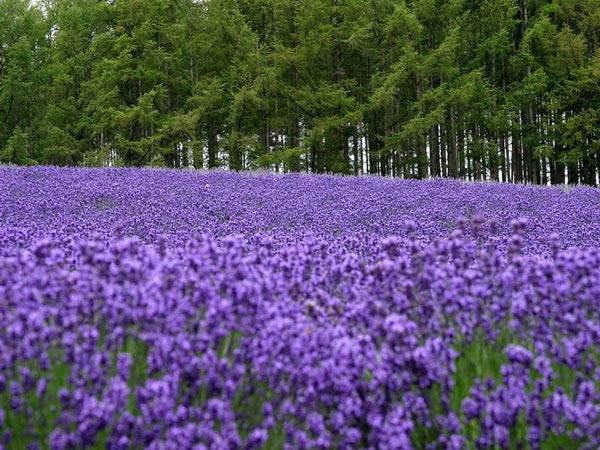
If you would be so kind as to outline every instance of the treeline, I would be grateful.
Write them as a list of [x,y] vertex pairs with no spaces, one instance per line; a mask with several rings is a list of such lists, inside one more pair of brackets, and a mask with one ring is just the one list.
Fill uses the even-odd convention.
[[443,176],[474,180],[486,179],[533,183],[598,183],[600,164],[600,0],[59,0],[0,0],[0,162],[22,164],[154,166],[241,169],[264,167],[276,170],[358,174],[365,173],[419,178]]

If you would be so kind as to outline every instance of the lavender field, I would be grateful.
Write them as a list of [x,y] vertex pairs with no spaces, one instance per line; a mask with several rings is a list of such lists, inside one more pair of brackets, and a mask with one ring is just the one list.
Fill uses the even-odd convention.
[[0,448],[13,449],[306,449],[598,449],[600,438],[600,189],[580,187],[567,189],[444,180],[422,181],[299,175],[272,175],[127,169],[0,168]]

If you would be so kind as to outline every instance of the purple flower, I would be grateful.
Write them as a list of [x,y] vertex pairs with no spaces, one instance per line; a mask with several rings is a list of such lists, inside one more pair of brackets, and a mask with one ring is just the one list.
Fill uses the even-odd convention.
[[[0,169],[0,367],[0,390],[8,399],[4,428],[12,428],[15,411],[30,430],[36,429],[37,405],[58,403],[43,437],[29,432],[27,440],[59,449],[102,445],[114,449],[217,449],[262,448],[272,435],[290,449],[380,449],[498,447],[512,446],[510,430],[523,420],[531,446],[538,449],[550,434],[580,439],[582,448],[598,448],[600,369],[594,356],[600,336],[600,214],[595,190],[575,188],[568,201],[557,190],[442,180],[419,182],[304,176],[249,176],[222,172],[186,173],[172,171],[59,169],[49,168]],[[436,438],[426,444],[417,440],[422,429]],[[470,385],[475,375],[489,377]]]
[[512,345],[512,344],[506,347],[505,352],[508,358],[509,362],[514,363],[520,364],[526,366],[531,364],[533,357],[532,353],[523,347],[518,345]]
[[117,357],[117,374],[124,380],[128,380],[129,376],[130,369],[132,362],[131,356],[128,354],[119,354]]

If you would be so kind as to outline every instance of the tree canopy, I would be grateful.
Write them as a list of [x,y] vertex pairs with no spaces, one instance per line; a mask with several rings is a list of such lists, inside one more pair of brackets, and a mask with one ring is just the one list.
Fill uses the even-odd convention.
[[410,178],[441,177],[533,183],[598,183],[600,171],[600,0],[39,0],[1,0],[0,9],[0,162],[19,164],[142,166],[249,169],[386,175]]

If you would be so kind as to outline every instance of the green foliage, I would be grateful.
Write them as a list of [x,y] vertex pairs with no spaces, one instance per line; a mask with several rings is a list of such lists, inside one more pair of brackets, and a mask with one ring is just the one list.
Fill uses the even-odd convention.
[[[32,163],[97,166],[110,165],[211,168],[225,165],[237,170],[259,167],[288,171],[395,174],[409,177],[446,176],[540,183],[565,181],[565,163],[568,167],[569,182],[595,183],[600,167],[599,128],[600,106],[600,4],[595,0],[478,1],[440,0],[332,0],[207,0],[140,0],[105,2],[90,0],[46,0],[30,5],[27,0],[5,0],[0,3],[0,145],[2,160],[20,164]],[[14,151],[24,132],[27,150]]]
[[285,167],[291,167],[298,171],[298,167],[301,156],[305,154],[306,150],[299,148],[284,148],[282,149],[263,154],[255,160],[255,166],[261,168],[267,168],[271,169],[282,165]]
[[5,147],[0,152],[0,162],[21,165],[33,165],[37,163],[28,156],[28,137],[26,133],[22,131],[18,125],[14,131],[12,136],[9,139]]

